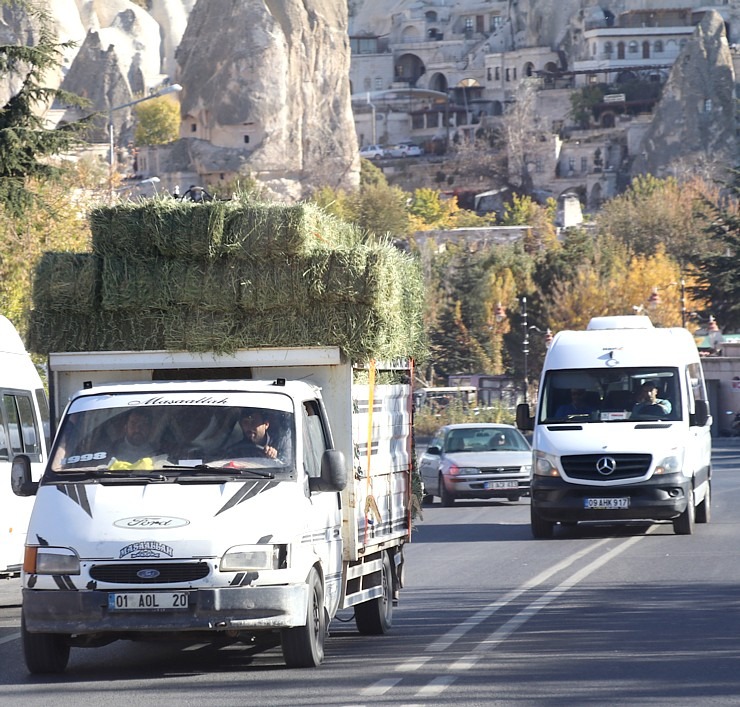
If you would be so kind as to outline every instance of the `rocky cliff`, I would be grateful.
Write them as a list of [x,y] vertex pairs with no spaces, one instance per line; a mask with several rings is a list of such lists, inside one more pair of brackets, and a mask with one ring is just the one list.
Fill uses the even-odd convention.
[[249,143],[248,166],[275,194],[295,198],[304,196],[309,185],[329,184],[346,187],[359,183],[359,159],[350,100],[349,69],[350,58],[346,0],[265,0],[260,3],[218,0],[198,0],[176,53],[179,69],[175,79],[185,87],[181,95],[181,111],[203,127],[213,143],[219,145],[219,135],[229,136],[228,126],[248,126],[257,139]]

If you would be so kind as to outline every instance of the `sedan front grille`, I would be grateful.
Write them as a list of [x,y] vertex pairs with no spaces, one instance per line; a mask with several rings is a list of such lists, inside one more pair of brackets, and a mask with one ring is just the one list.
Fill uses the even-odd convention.
[[650,467],[652,456],[648,454],[589,454],[587,455],[568,455],[561,457],[563,469],[569,478],[598,481],[609,481],[642,477],[646,475]]
[[149,563],[120,563],[104,565],[94,565],[90,571],[91,578],[97,581],[116,584],[161,584],[190,582],[205,578],[210,572],[209,565],[204,562],[191,563],[175,562],[166,562],[158,563],[153,562]]
[[491,474],[496,475],[500,474],[505,475],[520,474],[522,466],[493,466],[491,467],[481,467],[480,470],[482,474]]

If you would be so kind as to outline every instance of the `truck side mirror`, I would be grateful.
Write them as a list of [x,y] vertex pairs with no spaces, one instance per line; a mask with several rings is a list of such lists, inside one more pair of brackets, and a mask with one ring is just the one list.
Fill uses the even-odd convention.
[[517,428],[523,431],[530,431],[534,429],[534,419],[530,414],[530,407],[528,403],[521,403],[517,405],[516,412],[516,424]]
[[38,483],[32,480],[31,465],[29,457],[25,455],[19,455],[13,458],[11,469],[11,487],[15,495],[25,497],[37,495]]
[[321,475],[318,477],[309,477],[309,489],[311,492],[334,491],[341,491],[347,486],[347,472],[345,458],[341,451],[333,449],[329,449],[324,452],[321,459]]
[[695,412],[690,414],[689,422],[690,426],[705,426],[709,419],[709,413],[708,402],[705,400],[700,400],[698,399],[694,401],[695,403]]

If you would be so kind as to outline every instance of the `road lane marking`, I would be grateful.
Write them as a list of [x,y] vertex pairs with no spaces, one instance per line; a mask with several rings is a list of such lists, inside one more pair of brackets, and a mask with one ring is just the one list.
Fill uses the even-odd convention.
[[604,544],[613,541],[613,538],[606,538],[593,545],[589,546],[542,572],[526,582],[516,589],[510,591],[502,597],[483,608],[425,648],[429,652],[440,652],[445,650],[464,635],[489,618],[496,612],[526,592],[536,587],[554,575],[568,567],[586,555],[597,549]]
[[401,678],[386,678],[380,680],[373,684],[360,690],[360,695],[369,697],[376,696],[381,696],[387,693],[392,688],[401,681]]
[[[483,658],[530,619],[567,591],[575,586],[601,567],[636,543],[640,541],[644,536],[630,538],[579,570],[555,587],[536,599],[482,641],[478,643],[471,653],[452,664],[449,669],[456,671],[464,671],[472,668]],[[658,526],[651,526],[646,533],[652,533]]]
[[416,658],[408,660],[396,666],[396,672],[412,672],[417,670],[422,667],[430,660],[431,660],[431,656],[421,658]]
[[418,697],[433,697],[440,694],[456,681],[456,676],[446,675],[434,678],[428,683],[419,689],[414,695]]

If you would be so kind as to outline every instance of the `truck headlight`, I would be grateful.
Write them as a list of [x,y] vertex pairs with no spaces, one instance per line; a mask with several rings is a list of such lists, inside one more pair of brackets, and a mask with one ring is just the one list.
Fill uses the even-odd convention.
[[554,456],[539,451],[535,453],[534,462],[534,474],[539,476],[556,477],[560,476]]
[[257,570],[269,570],[282,569],[287,567],[288,546],[284,544],[265,544],[263,545],[241,545],[232,547],[223,555],[220,565],[220,570],[226,572]]
[[54,575],[80,575],[80,559],[73,549],[61,547],[48,547],[26,546],[23,566],[25,574]]

